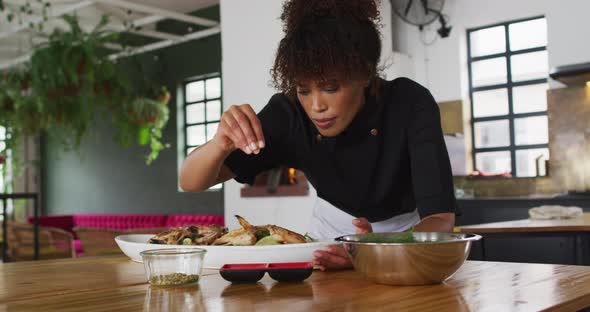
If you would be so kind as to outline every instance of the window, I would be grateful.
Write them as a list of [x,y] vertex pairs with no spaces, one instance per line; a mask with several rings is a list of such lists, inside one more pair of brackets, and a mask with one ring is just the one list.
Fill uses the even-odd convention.
[[[184,118],[185,116],[184,136],[185,140],[184,147],[185,156],[197,147],[209,141],[215,134],[220,121],[221,115],[223,110],[221,100],[221,77],[218,75],[187,81],[184,85]],[[218,190],[222,188],[222,184],[218,184],[210,188],[210,190]]]
[[[6,147],[6,130],[5,128],[0,126],[0,157],[5,157],[7,153],[6,152],[8,151],[5,151]],[[3,193],[5,190],[5,183],[4,179],[5,177],[4,170],[5,172],[5,167],[8,161],[8,159],[3,159],[4,163],[3,164],[1,160],[0,162],[0,193]]]
[[537,175],[537,162],[549,159],[548,140],[547,101],[546,92],[548,88],[547,77],[548,73],[547,38],[547,26],[545,17],[537,17],[528,19],[509,22],[467,30],[468,47],[469,86],[471,105],[474,168],[482,172],[493,174],[508,173],[517,177],[529,177]]
[[14,176],[12,165],[13,154],[12,150],[8,149],[6,141],[10,134],[8,133],[9,131],[4,127],[0,126],[0,154],[3,159],[3,163],[0,164],[0,193],[13,193],[12,183]]

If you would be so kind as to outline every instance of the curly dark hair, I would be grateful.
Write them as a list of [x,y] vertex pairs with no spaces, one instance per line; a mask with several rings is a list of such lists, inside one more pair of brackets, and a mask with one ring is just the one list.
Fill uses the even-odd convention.
[[291,96],[295,95],[297,83],[301,81],[323,81],[335,75],[340,78],[349,79],[357,78],[374,80],[378,75],[378,64],[381,52],[381,38],[378,29],[380,21],[379,6],[380,0],[289,0],[284,3],[281,18],[285,35],[280,42],[271,74],[274,86],[281,91]]

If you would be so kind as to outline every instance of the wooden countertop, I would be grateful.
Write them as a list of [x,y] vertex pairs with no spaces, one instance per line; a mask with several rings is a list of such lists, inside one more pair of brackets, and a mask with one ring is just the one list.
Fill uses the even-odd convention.
[[282,310],[297,311],[354,311],[359,310],[450,311],[535,311],[548,309],[555,311],[575,311],[590,305],[590,267],[557,265],[486,262],[467,261],[453,277],[441,285],[406,287],[400,287],[374,284],[365,280],[355,271],[322,272],[317,271],[304,283],[278,283],[266,276],[258,284],[232,284],[222,279],[216,270],[206,270],[198,286],[178,288],[164,288],[150,287],[145,281],[143,266],[120,256],[14,263],[0,265],[0,311],[138,311],[247,311],[251,310],[270,311]]
[[554,220],[535,220],[527,219],[511,221],[462,226],[455,229],[459,232],[474,233],[493,233],[516,232],[586,232],[590,231],[590,213],[584,213],[582,217],[583,218]]

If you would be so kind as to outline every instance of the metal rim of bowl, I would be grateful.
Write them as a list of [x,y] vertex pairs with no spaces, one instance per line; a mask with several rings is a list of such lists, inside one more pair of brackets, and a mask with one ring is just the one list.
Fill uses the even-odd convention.
[[[341,243],[346,243],[362,245],[381,245],[379,246],[387,245],[391,245],[395,246],[402,245],[406,246],[409,245],[437,245],[442,244],[461,243],[471,241],[476,241],[481,239],[482,237],[481,235],[469,233],[460,233],[461,234],[466,236],[466,237],[459,239],[452,240],[434,241],[415,242],[407,243],[387,243],[371,242],[367,242],[353,241],[345,240],[345,237],[353,236],[358,235],[363,235],[361,234],[353,234],[345,235],[335,238],[334,240]],[[458,234],[458,233],[454,233],[450,232],[444,234]]]
[[155,249],[145,250],[140,252],[140,256],[168,256],[187,255],[206,254],[207,250],[199,248],[170,248],[166,249]]

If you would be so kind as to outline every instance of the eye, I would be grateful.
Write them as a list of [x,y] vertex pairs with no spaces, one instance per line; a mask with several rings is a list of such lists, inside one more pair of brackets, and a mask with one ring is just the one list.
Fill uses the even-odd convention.
[[334,93],[338,91],[339,90],[339,86],[337,85],[328,85],[330,86],[326,86],[322,89],[326,92],[329,93]]
[[303,89],[298,89],[297,92],[297,94],[301,96],[305,96],[309,94],[309,90]]

